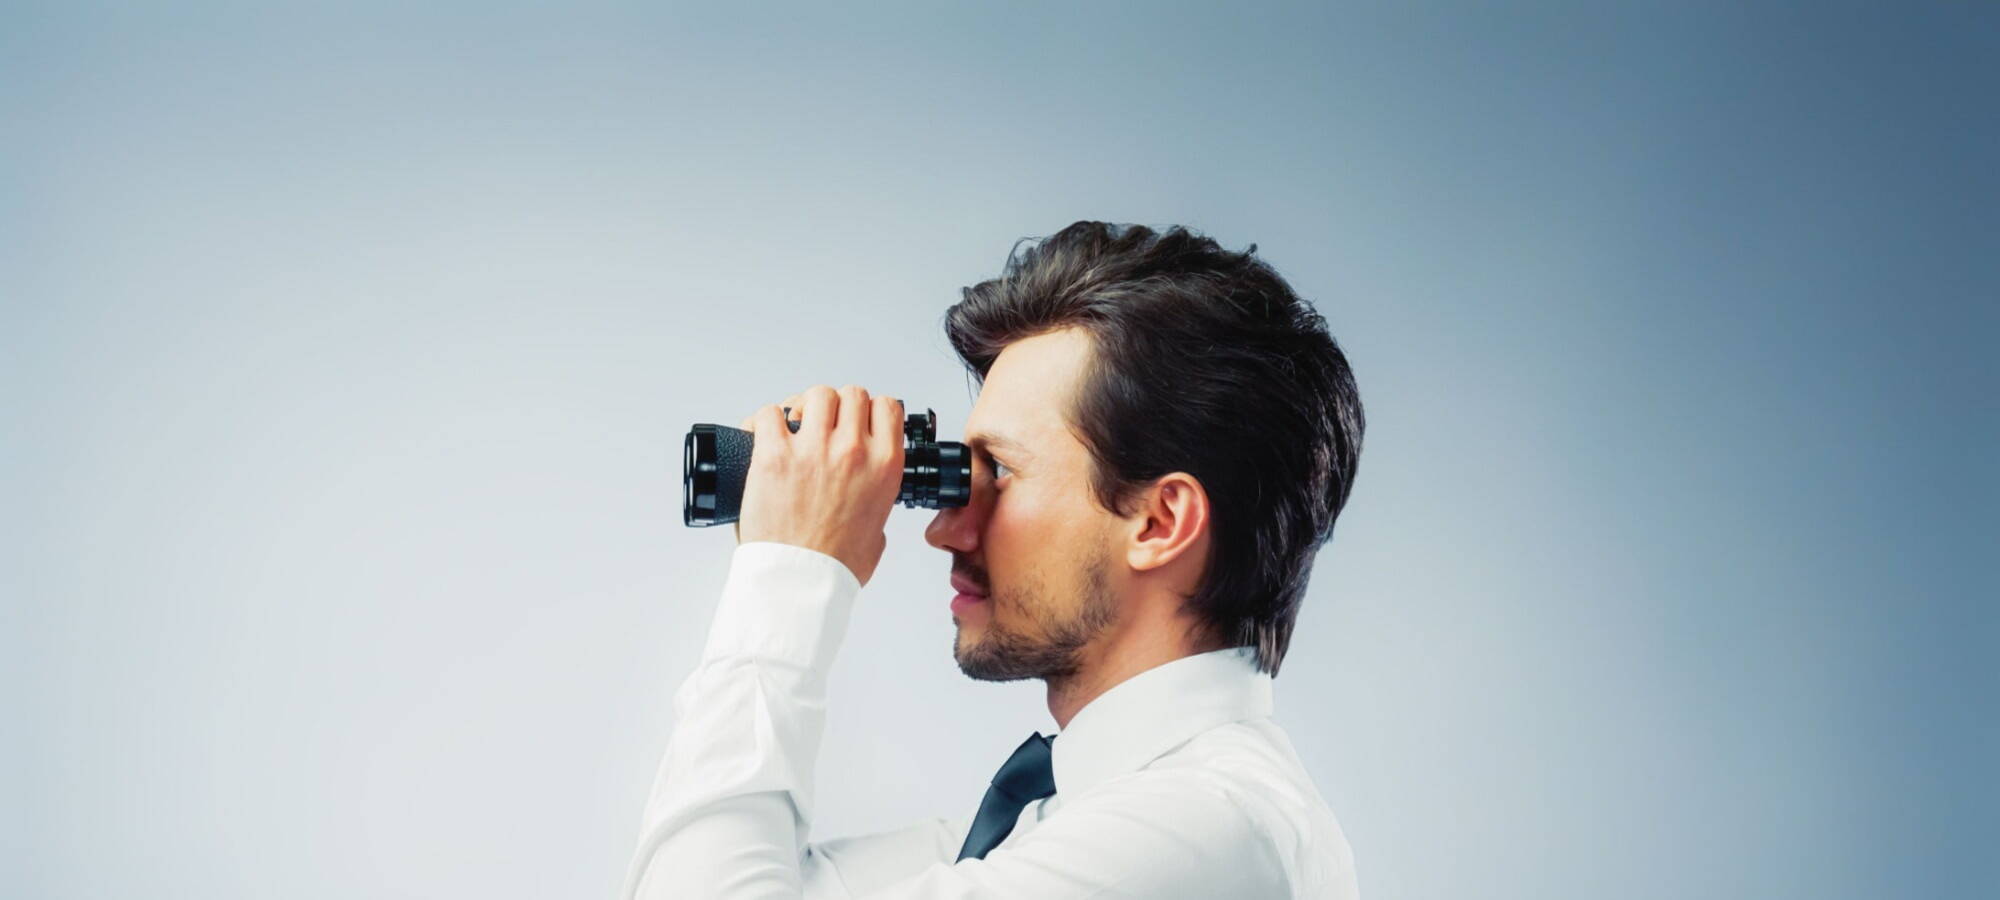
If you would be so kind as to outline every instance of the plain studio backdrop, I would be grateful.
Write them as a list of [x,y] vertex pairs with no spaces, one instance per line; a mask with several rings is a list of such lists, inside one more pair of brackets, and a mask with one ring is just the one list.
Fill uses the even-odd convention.
[[[1989,7],[1402,7],[1079,5],[529,8],[508,3],[308,9],[7,3],[0,15],[0,759],[0,895],[12,897],[605,897],[620,885],[671,721],[670,694],[694,664],[734,547],[731,531],[681,525],[681,436],[814,385],[856,383],[937,411],[942,439],[960,439],[974,395],[939,326],[961,287],[994,276],[1014,243],[1086,218],[1190,227],[1271,261],[1326,317],[1356,369],[1369,424],[1354,495],[1318,565],[1277,690],[1278,715],[1349,834],[1364,894],[1377,898],[1992,896],[1995,891],[1995,577],[1996,20]],[[1040,682],[972,683],[952,663],[947,556],[922,542],[932,511],[899,507],[832,677],[815,840],[973,812],[994,769],[1030,730],[1052,731]]]

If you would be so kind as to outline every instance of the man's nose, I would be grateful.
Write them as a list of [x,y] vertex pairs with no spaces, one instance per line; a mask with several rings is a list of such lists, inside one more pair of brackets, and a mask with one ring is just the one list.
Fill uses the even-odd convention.
[[964,507],[946,507],[939,509],[925,529],[926,541],[935,547],[948,552],[970,553],[975,550],[993,499],[993,488],[982,472],[977,472],[973,480],[973,490]]
[[[935,548],[949,552],[970,553],[976,545],[977,529],[973,526],[972,505],[964,507],[947,507],[939,510],[925,529],[925,540]],[[976,495],[972,502],[977,502]]]

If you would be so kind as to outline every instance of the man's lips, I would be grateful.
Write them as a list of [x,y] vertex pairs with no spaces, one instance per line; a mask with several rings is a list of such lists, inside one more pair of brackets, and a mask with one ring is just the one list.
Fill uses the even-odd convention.
[[982,598],[986,596],[986,591],[969,579],[957,574],[953,574],[950,580],[951,585],[957,592]]

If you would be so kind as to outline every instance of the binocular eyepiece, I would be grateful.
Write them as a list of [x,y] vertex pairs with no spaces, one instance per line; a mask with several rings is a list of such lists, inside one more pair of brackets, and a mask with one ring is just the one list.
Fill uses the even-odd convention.
[[[734,523],[739,517],[740,503],[752,456],[754,433],[729,426],[704,423],[694,424],[684,440],[684,523],[692,528]],[[962,442],[935,442],[935,412],[927,408],[923,414],[908,414],[904,428],[905,449],[904,470],[898,501],[910,508],[963,507],[970,499],[972,470],[968,448]],[[801,422],[787,418],[788,429],[796,433]]]

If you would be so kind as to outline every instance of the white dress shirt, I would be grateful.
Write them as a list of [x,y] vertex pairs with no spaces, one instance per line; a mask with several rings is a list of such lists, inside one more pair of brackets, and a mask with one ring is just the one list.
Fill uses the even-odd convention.
[[[826,676],[843,638],[860,583],[841,561],[817,551],[776,542],[749,542],[736,547],[702,658],[673,697],[677,721],[654,782],[622,894],[626,898],[800,898],[1355,898],[1357,891],[1349,845],[1284,733],[1271,719],[1273,678],[1256,670],[1250,647],[1192,655],[1149,669],[1108,689],[1077,712],[1051,745],[1055,795],[1026,805],[1008,837],[981,859],[955,860],[981,799],[979,791],[958,800],[965,813],[879,833],[808,842],[814,811],[813,774],[825,717]],[[993,747],[995,771],[1015,747]]]

